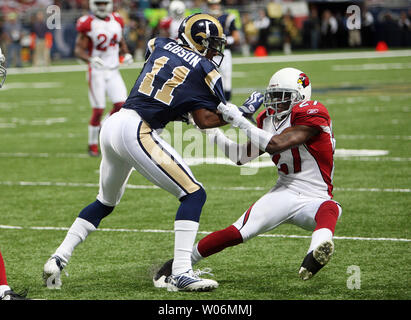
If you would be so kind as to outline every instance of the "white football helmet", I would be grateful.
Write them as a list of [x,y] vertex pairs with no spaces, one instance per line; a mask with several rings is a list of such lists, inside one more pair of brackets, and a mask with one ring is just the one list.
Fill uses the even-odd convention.
[[1,47],[0,50],[0,88],[2,87],[6,79],[7,74],[7,70],[6,69],[3,65],[3,64],[5,61],[5,57],[2,52]]
[[172,18],[178,20],[183,18],[185,14],[186,7],[184,3],[185,2],[183,2],[179,0],[174,0],[170,3],[169,8],[169,13]]
[[264,104],[268,116],[274,116],[276,119],[281,120],[290,113],[293,107],[297,104],[311,99],[311,84],[307,75],[300,70],[293,68],[283,68],[278,71],[272,76],[270,80],[264,96]]
[[109,14],[113,12],[113,0],[89,0],[89,6],[92,13],[96,16],[103,19],[107,17]]

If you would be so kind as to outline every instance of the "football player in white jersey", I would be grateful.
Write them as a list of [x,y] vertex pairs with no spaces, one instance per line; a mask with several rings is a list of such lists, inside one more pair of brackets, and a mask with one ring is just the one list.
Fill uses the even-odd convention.
[[169,6],[169,16],[165,18],[160,21],[160,30],[161,36],[167,37],[173,39],[178,39],[178,29],[185,17],[185,13],[186,7],[183,1],[177,0],[172,0]]
[[124,64],[132,64],[133,58],[129,52],[123,35],[124,21],[118,13],[113,12],[113,0],[89,0],[89,6],[92,14],[84,16],[78,19],[76,28],[78,32],[75,49],[75,53],[77,57],[88,63],[88,93],[90,104],[92,108],[92,114],[88,128],[88,151],[91,156],[99,156],[98,141],[102,117],[106,104],[106,93],[113,104],[110,115],[120,110],[127,98],[127,90],[119,70],[121,56]]
[[[265,94],[264,103],[266,110],[258,114],[256,127],[242,117],[232,105],[218,106],[225,120],[246,133],[249,139],[248,144],[238,145],[229,139],[218,129],[207,129],[207,135],[234,162],[240,165],[248,162],[266,152],[272,157],[273,164],[277,165],[279,178],[275,186],[247,209],[240,218],[227,228],[212,233],[201,240],[193,247],[192,264],[196,263],[203,258],[235,245],[245,242],[258,235],[271,230],[284,223],[293,224],[307,230],[313,231],[310,244],[299,270],[300,277],[304,280],[310,279],[328,262],[334,250],[333,235],[337,221],[342,212],[340,204],[332,199],[334,165],[333,156],[335,145],[331,121],[328,111],[320,102],[311,100],[311,84],[307,75],[301,71],[293,68],[285,68],[278,71],[272,76]],[[154,284],[159,287],[170,272],[170,261],[166,262],[154,278]]]

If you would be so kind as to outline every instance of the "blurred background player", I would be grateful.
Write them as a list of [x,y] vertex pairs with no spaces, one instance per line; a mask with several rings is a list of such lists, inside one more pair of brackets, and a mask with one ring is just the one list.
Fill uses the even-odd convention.
[[[6,271],[4,261],[0,251],[0,300],[26,300],[25,295],[21,293],[19,294],[15,293],[9,286],[7,280]],[[6,68],[3,65],[6,60],[0,47],[0,88],[2,87],[5,81],[7,74]]]
[[[265,152],[269,153],[278,169],[278,179],[276,185],[247,209],[239,219],[227,228],[211,233],[197,243],[193,249],[192,260],[193,264],[228,247],[245,242],[258,235],[269,231],[284,223],[289,223],[307,230],[313,231],[309,248],[299,270],[299,276],[304,280],[310,279],[329,261],[334,251],[333,237],[337,221],[342,212],[340,204],[332,199],[333,184],[335,139],[333,135],[331,119],[327,110],[320,102],[311,100],[311,84],[307,75],[300,70],[293,68],[285,68],[276,72],[271,78],[264,97],[265,111],[261,112],[257,118],[257,127],[245,120],[237,108],[219,105],[219,109],[222,113],[225,120],[246,133],[249,139],[248,143],[239,145],[228,138],[217,128],[206,130],[208,136],[226,155],[230,160],[239,165],[247,163]],[[171,260],[166,262],[154,278],[154,285],[160,287],[170,272]]]
[[120,56],[124,57],[123,64],[130,64],[134,61],[132,55],[128,52],[128,48],[123,35],[124,22],[121,16],[117,13],[113,12],[113,0],[89,0],[89,6],[92,14],[84,16],[78,19],[76,28],[78,32],[75,48],[75,53],[77,57],[88,63],[88,82],[89,90],[88,94],[90,103],[92,108],[92,114],[88,128],[88,151],[91,156],[99,156],[98,141],[102,117],[106,104],[106,93],[114,105],[109,115],[118,111],[123,105],[127,97],[127,90],[125,84],[119,71],[120,60]]
[[231,47],[240,43],[240,35],[239,31],[236,27],[235,22],[235,18],[234,14],[224,13],[221,4],[221,0],[207,0],[208,9],[208,13],[213,16],[217,18],[223,27],[224,33],[226,36],[226,46],[224,52],[224,58],[221,63],[219,70],[222,76],[223,80],[223,86],[226,100],[229,101],[231,100],[232,90],[232,58]]
[[168,9],[169,13],[169,16],[161,20],[159,25],[160,29],[160,36],[174,39],[178,39],[178,29],[185,17],[185,13],[186,7],[183,1],[177,0],[173,0],[170,4]]

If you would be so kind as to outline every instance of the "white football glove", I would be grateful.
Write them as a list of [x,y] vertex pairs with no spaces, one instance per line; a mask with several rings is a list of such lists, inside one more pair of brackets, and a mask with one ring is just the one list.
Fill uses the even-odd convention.
[[93,67],[97,69],[101,69],[105,67],[105,64],[103,60],[99,57],[91,57],[90,59],[89,57],[89,62],[91,65]]
[[229,103],[226,104],[220,103],[217,108],[222,114],[223,120],[231,124],[235,127],[238,127],[241,122],[244,121],[248,121],[243,117],[243,113],[238,109],[238,107],[233,104]]
[[123,63],[125,65],[129,65],[133,63],[133,57],[130,53],[126,53],[124,56]]

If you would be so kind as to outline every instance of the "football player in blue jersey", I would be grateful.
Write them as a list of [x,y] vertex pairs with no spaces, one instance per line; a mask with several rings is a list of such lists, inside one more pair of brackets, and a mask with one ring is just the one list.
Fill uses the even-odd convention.
[[224,58],[219,69],[222,76],[225,98],[227,101],[231,101],[232,91],[232,55],[231,50],[232,46],[240,44],[240,32],[237,28],[235,24],[235,15],[224,12],[221,4],[221,0],[207,0],[208,13],[218,19],[221,24],[223,28],[223,31],[226,36],[226,44],[224,52]]
[[159,131],[172,121],[179,120],[189,112],[197,126],[203,129],[217,127],[226,124],[221,115],[217,113],[218,104],[226,104],[221,77],[217,69],[218,64],[213,58],[223,55],[225,40],[222,27],[218,20],[209,15],[197,13],[186,18],[181,24],[177,41],[169,38],[154,38],[149,41],[145,64],[123,108],[105,121],[100,134],[100,143],[102,151],[102,160],[100,166],[100,185],[97,200],[83,209],[70,228],[64,240],[44,266],[43,277],[46,285],[50,288],[61,286],[60,273],[67,264],[76,246],[85,240],[88,235],[97,228],[102,219],[111,213],[120,201],[133,168],[153,183],[175,196],[181,203],[177,211],[174,224],[175,238],[172,273],[165,285],[169,291],[208,291],[219,287],[215,280],[203,279],[193,272],[191,262],[191,253],[199,225],[200,214],[206,199],[206,193],[202,185],[195,177],[180,155],[159,136]]

